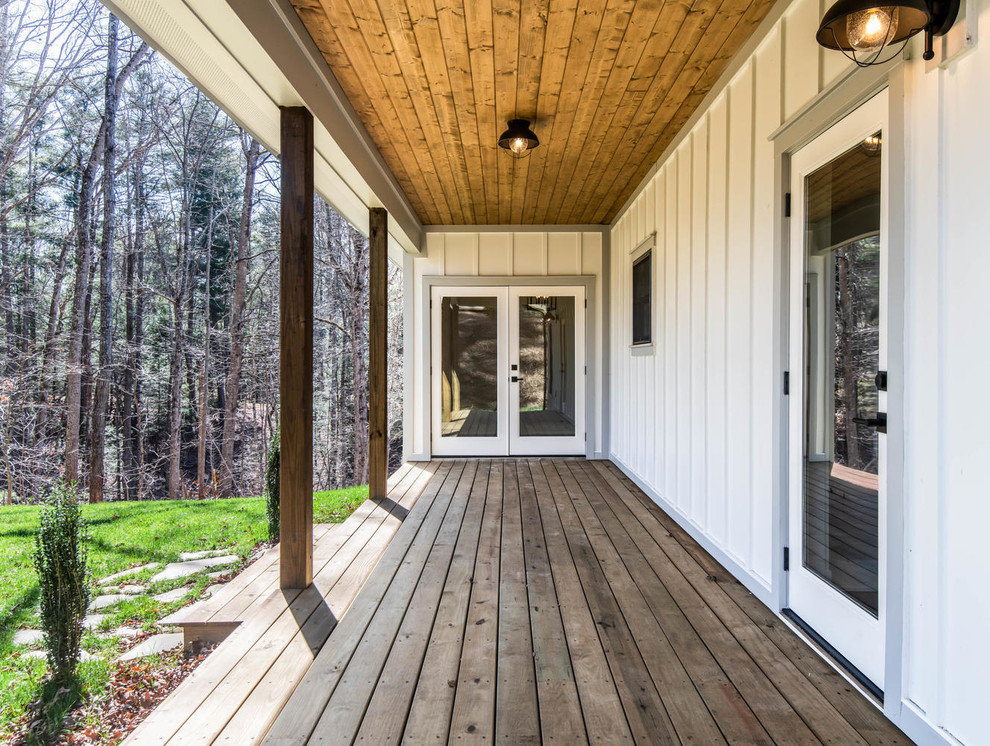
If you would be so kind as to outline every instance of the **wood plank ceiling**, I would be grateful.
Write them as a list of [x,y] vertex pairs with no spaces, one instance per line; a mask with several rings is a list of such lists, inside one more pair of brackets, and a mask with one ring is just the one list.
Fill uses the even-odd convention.
[[[609,223],[769,10],[775,0],[291,0],[295,8],[424,224],[584,224]],[[495,142],[509,118],[530,118],[542,144],[526,158],[516,160],[499,150]]]

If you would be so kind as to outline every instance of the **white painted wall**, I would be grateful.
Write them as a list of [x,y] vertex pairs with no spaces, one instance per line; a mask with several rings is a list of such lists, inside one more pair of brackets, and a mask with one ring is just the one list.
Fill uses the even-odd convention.
[[421,256],[406,255],[404,270],[407,279],[405,287],[408,318],[404,342],[413,359],[406,357],[404,391],[408,405],[405,414],[406,458],[410,460],[428,458],[430,451],[430,416],[424,384],[429,376],[429,363],[422,364],[429,340],[429,319],[424,307],[423,277],[463,277],[467,286],[477,277],[534,277],[589,276],[595,277],[594,302],[589,309],[595,315],[588,318],[588,330],[594,334],[595,346],[593,358],[588,360],[589,370],[594,369],[594,410],[586,415],[594,423],[595,453],[602,452],[603,319],[602,282],[603,237],[602,231],[536,231],[505,226],[503,230],[451,232],[427,230],[425,250]]
[[[813,37],[825,5],[817,0],[795,0],[671,155],[653,169],[641,192],[613,224],[611,244],[610,455],[765,600],[774,602],[774,481],[775,388],[782,371],[775,364],[775,324],[782,310],[775,248],[775,157],[770,135],[849,69],[841,55],[820,50]],[[990,11],[985,0],[968,4],[983,44],[945,69],[927,70],[915,41],[915,56],[897,74],[905,89],[904,120],[890,123],[904,133],[906,203],[903,244],[905,287],[904,593],[902,707],[888,705],[887,712],[915,738],[937,742],[990,743],[985,704],[990,697],[990,588],[987,581],[986,533],[990,520],[990,482],[984,468],[990,457],[990,399],[985,392],[990,373],[990,245],[986,216],[990,200]],[[656,230],[655,354],[641,357],[630,350],[631,251]]]

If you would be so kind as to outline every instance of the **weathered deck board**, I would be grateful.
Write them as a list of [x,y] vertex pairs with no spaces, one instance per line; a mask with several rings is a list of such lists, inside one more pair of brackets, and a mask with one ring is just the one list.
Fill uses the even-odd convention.
[[[254,645],[224,643],[221,670],[192,684],[211,691],[185,697],[186,713],[169,703],[165,716],[182,721],[156,742],[252,744],[261,741],[271,745],[317,743],[579,744],[664,743],[910,744],[884,716],[728,573],[610,463],[567,459],[435,461],[407,492],[419,497],[397,531],[379,527],[391,540],[372,571],[359,552],[345,569],[327,570],[355,549],[340,549],[320,565],[336,584],[322,581],[290,602],[298,618],[264,596],[230,641],[253,628]],[[334,618],[340,595],[364,583],[339,623]],[[347,528],[359,545],[375,521],[369,516]],[[334,629],[324,644],[310,646],[314,629]],[[232,715],[219,703],[238,698]],[[249,683],[238,681],[237,672],[248,672]]]

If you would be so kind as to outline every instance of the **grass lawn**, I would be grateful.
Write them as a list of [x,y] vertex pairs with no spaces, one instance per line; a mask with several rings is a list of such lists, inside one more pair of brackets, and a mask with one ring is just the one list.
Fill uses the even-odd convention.
[[[143,563],[177,561],[181,552],[221,549],[240,558],[230,571],[237,572],[253,549],[268,538],[263,498],[241,498],[227,500],[118,502],[82,506],[90,533],[88,566],[94,589],[96,579]],[[40,509],[36,506],[0,507],[0,666],[0,741],[5,741],[30,704],[40,698],[49,668],[44,660],[27,657],[25,648],[13,646],[12,639],[18,628],[39,628],[37,609],[39,593],[32,556]],[[155,584],[150,592],[114,606],[97,629],[109,630],[124,624],[152,631],[156,621],[198,596],[210,581],[206,575]],[[120,641],[98,637],[95,630],[85,634],[82,647],[96,657],[79,665],[80,683],[87,700],[98,698],[104,691],[119,650]],[[367,498],[367,486],[314,494],[314,523],[342,522]],[[169,603],[157,603],[150,595],[189,584],[185,597]],[[147,569],[126,582],[145,583],[154,572]],[[44,719],[59,722],[62,712],[54,711]]]

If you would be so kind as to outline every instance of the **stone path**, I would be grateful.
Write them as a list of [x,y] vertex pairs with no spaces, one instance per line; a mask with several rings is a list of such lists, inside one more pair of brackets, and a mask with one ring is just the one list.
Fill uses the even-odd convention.
[[[152,584],[192,577],[201,573],[212,580],[231,573],[230,568],[205,572],[213,568],[220,568],[240,562],[240,557],[223,549],[209,549],[197,552],[182,552],[178,562],[170,562],[148,581],[124,582],[147,570],[159,570],[161,562],[148,562],[108,576],[97,582],[99,595],[91,599],[82,628],[95,632],[109,616],[108,611],[121,602],[133,600],[147,594]],[[166,632],[146,638],[120,656],[120,660],[133,660],[183,647],[182,633]],[[31,648],[21,654],[29,658],[44,658],[45,633],[36,629],[22,629],[15,632],[12,641],[16,647]],[[131,640],[144,634],[139,628],[123,626],[96,635],[103,639]],[[187,585],[150,596],[163,605],[181,601],[193,590]],[[209,598],[224,585],[214,581],[202,594],[203,599]],[[81,650],[79,660],[91,660],[93,655]]]
[[[148,593],[150,584],[192,577],[201,573],[213,580],[230,573],[230,568],[205,572],[209,569],[231,565],[240,562],[240,557],[221,549],[180,553],[179,562],[169,563],[146,582],[123,582],[145,571],[156,570],[162,566],[157,562],[147,563],[115,573],[98,581],[98,595],[91,600],[83,624],[84,629],[96,631],[109,616],[108,611],[121,602],[138,598]],[[121,655],[120,660],[131,660],[176,649],[183,645],[182,633],[167,632],[148,637]],[[14,646],[31,649],[22,653],[23,657],[42,658],[47,654],[41,649],[46,635],[40,630],[21,629],[14,633],[12,640]],[[188,584],[150,596],[159,603],[168,604],[183,600],[192,590]],[[101,639],[133,639],[142,635],[142,630],[133,627],[121,626],[109,631],[96,633]],[[224,583],[213,583],[206,588],[202,595],[203,599],[211,597]],[[93,655],[81,650],[81,660],[91,660]]]

